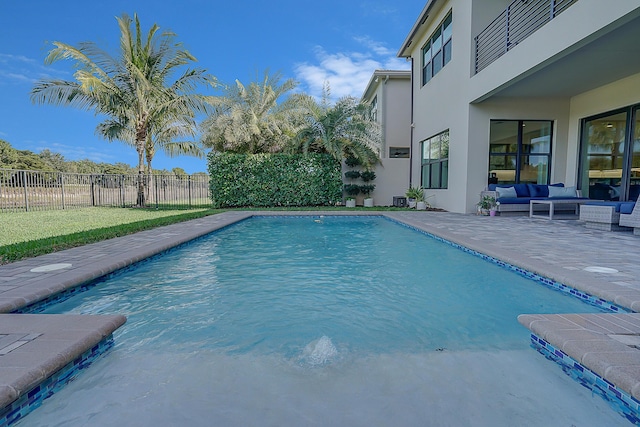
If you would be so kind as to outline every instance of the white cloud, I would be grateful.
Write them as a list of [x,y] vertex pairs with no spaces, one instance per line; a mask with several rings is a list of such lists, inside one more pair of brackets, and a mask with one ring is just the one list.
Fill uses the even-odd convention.
[[374,41],[367,37],[359,37],[354,40],[363,46],[363,52],[347,52],[329,53],[319,46],[315,50],[315,57],[318,62],[313,64],[308,62],[297,64],[295,68],[296,77],[308,93],[316,97],[321,97],[324,84],[328,83],[331,90],[331,98],[334,100],[344,96],[353,96],[357,98],[361,97],[374,71],[378,69],[407,70],[410,65],[403,59],[395,57],[395,53],[382,43]]
[[59,78],[68,78],[69,74],[68,72],[56,69],[52,66],[46,66],[41,62],[31,58],[21,55],[4,54],[0,52],[0,85],[2,82],[15,83],[25,83],[32,84],[40,79]]

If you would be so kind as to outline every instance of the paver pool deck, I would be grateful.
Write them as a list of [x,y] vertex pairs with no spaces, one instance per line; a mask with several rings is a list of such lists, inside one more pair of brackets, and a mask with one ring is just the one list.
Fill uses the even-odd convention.
[[[136,262],[255,215],[382,215],[614,303],[633,312],[640,312],[640,238],[629,232],[607,232],[587,229],[580,221],[557,221],[519,216],[489,217],[438,212],[394,211],[372,212],[348,211],[231,211],[0,266],[0,314],[0,349],[0,416],[5,407],[122,325],[125,320],[123,316],[86,316],[10,314],[61,292],[118,270]],[[640,401],[640,313],[596,314],[579,315],[523,313],[518,320],[531,331],[636,399]]]

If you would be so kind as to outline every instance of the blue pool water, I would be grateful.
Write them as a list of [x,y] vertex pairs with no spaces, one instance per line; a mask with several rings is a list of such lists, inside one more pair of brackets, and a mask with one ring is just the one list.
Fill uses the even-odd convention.
[[50,308],[46,313],[125,314],[129,322],[115,334],[116,348],[25,420],[34,425],[47,425],[44,420],[93,425],[179,423],[203,426],[214,415],[221,425],[410,425],[564,425],[600,419],[608,425],[623,425],[624,420],[529,348],[529,333],[515,319],[521,313],[596,312],[596,308],[403,226],[382,218],[306,217],[274,217],[249,219],[119,274],[81,294]]

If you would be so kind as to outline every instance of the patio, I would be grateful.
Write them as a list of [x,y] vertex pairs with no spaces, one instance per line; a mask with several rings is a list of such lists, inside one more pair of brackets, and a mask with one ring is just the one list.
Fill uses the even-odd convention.
[[[551,221],[523,216],[492,217],[438,212],[407,211],[381,212],[295,212],[296,215],[382,215],[496,258],[635,311],[640,311],[640,264],[633,257],[640,252],[640,237],[628,232],[610,232],[587,229],[581,221]],[[232,211],[22,261],[0,267],[0,313],[9,313],[59,292],[103,275],[253,215],[290,215],[292,212],[254,212]],[[105,337],[118,327],[121,320],[106,319],[112,324],[108,329],[101,325],[92,332],[84,326],[78,334],[71,333],[64,337],[66,344],[57,339],[47,342],[47,334],[54,333],[31,315],[0,314],[1,335],[28,334],[29,340],[15,351],[28,352],[31,345],[42,349],[20,366],[4,363],[14,359],[0,357],[0,409],[53,373],[53,367],[72,361],[95,344],[95,339],[87,340],[88,335]],[[637,399],[640,394],[640,358],[634,345],[624,345],[605,333],[597,343],[601,348],[594,362],[604,374],[613,363],[607,360],[607,352],[625,350],[627,355],[622,377],[618,368],[615,384]],[[552,319],[537,317],[522,320],[543,325],[534,332],[560,350],[568,342],[574,346],[578,343],[583,355],[598,353],[588,345],[595,331],[607,330],[600,324],[587,327],[591,332],[587,338],[580,338],[570,332],[577,327]],[[618,326],[610,334],[640,336],[640,314],[617,314],[628,319],[626,332]],[[47,351],[47,345],[55,345],[55,351]],[[98,325],[97,319],[92,319],[92,324]]]

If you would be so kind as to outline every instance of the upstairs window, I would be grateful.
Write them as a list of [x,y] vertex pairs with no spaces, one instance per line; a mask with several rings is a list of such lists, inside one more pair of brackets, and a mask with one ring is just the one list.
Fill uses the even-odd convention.
[[422,49],[422,85],[427,84],[435,74],[436,74],[451,60],[452,28],[452,13],[450,12],[444,20],[438,27]]

